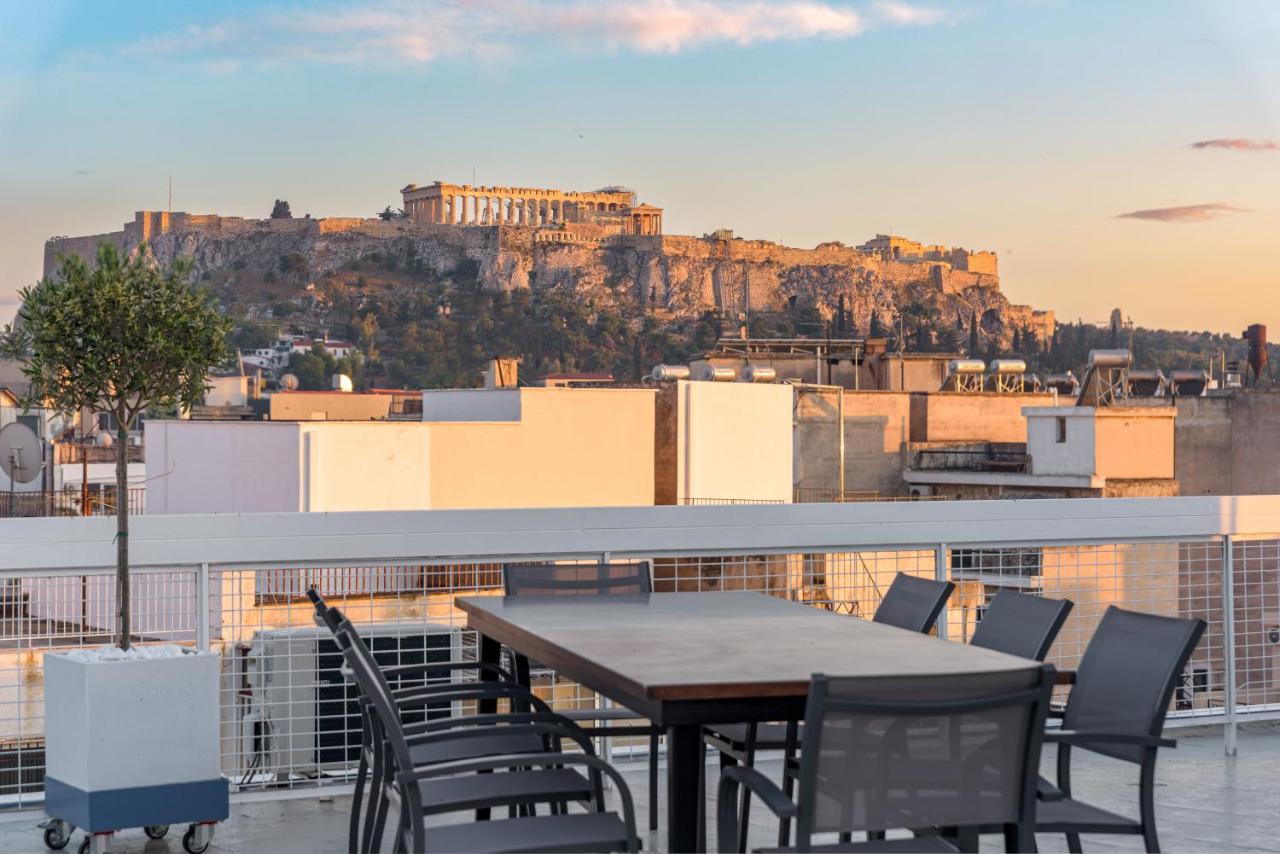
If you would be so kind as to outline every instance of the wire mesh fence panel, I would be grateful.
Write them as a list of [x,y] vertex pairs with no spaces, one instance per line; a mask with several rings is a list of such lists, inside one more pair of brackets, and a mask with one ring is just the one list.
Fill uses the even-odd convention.
[[1204,619],[1209,625],[1172,700],[1175,715],[1203,715],[1221,712],[1225,689],[1224,618],[1222,603],[1223,545],[1219,541],[1098,544],[1025,548],[950,549],[948,555],[950,577],[958,586],[948,605],[949,638],[967,643],[992,597],[1003,589],[1073,601],[1074,607],[1046,659],[1061,669],[1076,669],[1103,614],[1111,607],[1176,617]]
[[[115,643],[117,617],[115,575],[98,572],[93,574],[6,578],[0,591],[0,808],[23,808],[38,805],[43,799],[45,728],[44,655]],[[133,616],[132,640],[135,645],[170,643],[194,645],[196,638],[195,570],[133,572],[130,598]]]
[[[212,568],[204,584],[197,569],[134,573],[133,612],[139,643],[203,643],[220,656],[220,737],[224,772],[238,789],[251,791],[303,787],[348,780],[357,760],[362,730],[352,687],[343,678],[341,656],[327,630],[316,625],[306,590],[314,588],[351,618],[383,665],[422,665],[421,670],[396,681],[396,687],[475,678],[474,672],[432,671],[430,664],[477,657],[477,639],[454,602],[457,596],[502,595],[502,562],[448,562],[427,560],[299,567]],[[1203,618],[1210,624],[1173,699],[1176,715],[1205,716],[1222,713],[1228,679],[1222,541],[943,548],[923,543],[919,548],[729,555],[662,552],[627,556],[650,561],[656,593],[753,591],[855,618],[871,619],[897,573],[933,578],[940,570],[957,585],[938,631],[953,642],[967,643],[993,595],[1007,589],[1074,601],[1075,608],[1048,657],[1058,667],[1075,668],[1105,610],[1112,605],[1152,613]],[[4,579],[0,604],[0,807],[38,805],[42,795],[44,718],[41,666],[45,652],[110,643],[115,620],[115,576],[101,573]],[[1280,646],[1280,538],[1236,541],[1232,571],[1236,676],[1241,710],[1280,710],[1273,661]],[[593,692],[534,662],[533,690],[559,710],[588,707],[604,702]],[[644,757],[647,741],[615,743],[614,758]],[[471,712],[468,706],[439,704],[422,709],[421,717]]]
[[1233,542],[1232,585],[1235,633],[1235,668],[1238,711],[1259,712],[1280,710],[1280,673],[1276,672],[1280,658],[1280,538],[1237,539]]

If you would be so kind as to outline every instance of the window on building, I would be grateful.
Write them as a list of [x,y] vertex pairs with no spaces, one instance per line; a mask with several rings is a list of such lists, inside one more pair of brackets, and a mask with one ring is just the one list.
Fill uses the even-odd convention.
[[1067,439],[1067,418],[1059,415],[1056,419],[1056,443],[1065,443]]

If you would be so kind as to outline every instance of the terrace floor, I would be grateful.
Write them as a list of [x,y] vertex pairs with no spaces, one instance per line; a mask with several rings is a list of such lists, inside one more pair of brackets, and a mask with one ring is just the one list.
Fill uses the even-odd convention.
[[[1173,730],[1180,743],[1176,750],[1163,751],[1156,792],[1161,842],[1164,851],[1280,851],[1280,725],[1260,723],[1241,727],[1238,757],[1224,758],[1221,727]],[[230,820],[219,827],[209,854],[276,854],[280,852],[345,852],[348,796],[327,796],[313,789],[306,797],[233,802]],[[1136,767],[1078,753],[1073,782],[1078,796],[1120,813],[1136,815]],[[46,851],[36,824],[42,819],[30,813],[6,818],[0,813],[0,852],[7,854],[39,854]],[[117,834],[112,853],[181,854],[181,828],[174,828],[165,840],[150,841],[137,829]],[[758,803],[752,809],[752,846],[774,844],[776,826]],[[627,770],[642,827],[646,824],[647,784],[643,764],[631,765]],[[1143,850],[1139,837],[1085,837],[1084,846],[1089,850]],[[665,829],[653,834],[642,833],[642,843],[646,851],[665,851]],[[1063,837],[1040,836],[1040,851],[1065,851]],[[983,837],[983,850],[1003,850],[1003,841],[997,836]],[[761,769],[776,779],[779,764],[777,759],[760,762]],[[67,851],[74,852],[81,838],[78,832]],[[1052,754],[1045,763],[1046,772],[1052,767]]]

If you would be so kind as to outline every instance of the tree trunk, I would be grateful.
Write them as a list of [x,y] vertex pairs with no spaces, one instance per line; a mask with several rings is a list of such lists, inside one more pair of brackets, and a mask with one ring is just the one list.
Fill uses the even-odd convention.
[[117,556],[117,567],[118,643],[121,649],[128,650],[131,645],[131,621],[128,534],[129,527],[128,514],[128,430],[121,424],[117,430],[116,444],[117,532],[116,538]]

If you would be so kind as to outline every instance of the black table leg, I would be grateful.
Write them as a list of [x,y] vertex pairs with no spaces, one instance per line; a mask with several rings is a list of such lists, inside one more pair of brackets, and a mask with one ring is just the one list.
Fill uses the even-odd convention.
[[[483,635],[478,635],[478,648],[479,661],[483,664],[499,666],[501,662],[501,644]],[[497,712],[497,698],[486,698],[478,701],[478,714],[493,714]],[[479,676],[480,681],[497,681],[497,675],[491,671],[486,669],[480,671]]]
[[700,796],[699,778],[705,758],[701,734],[702,728],[698,725],[671,726],[668,730],[667,754],[668,766],[668,850],[674,854],[689,854],[706,850],[699,818],[700,812],[705,811],[705,804]]

